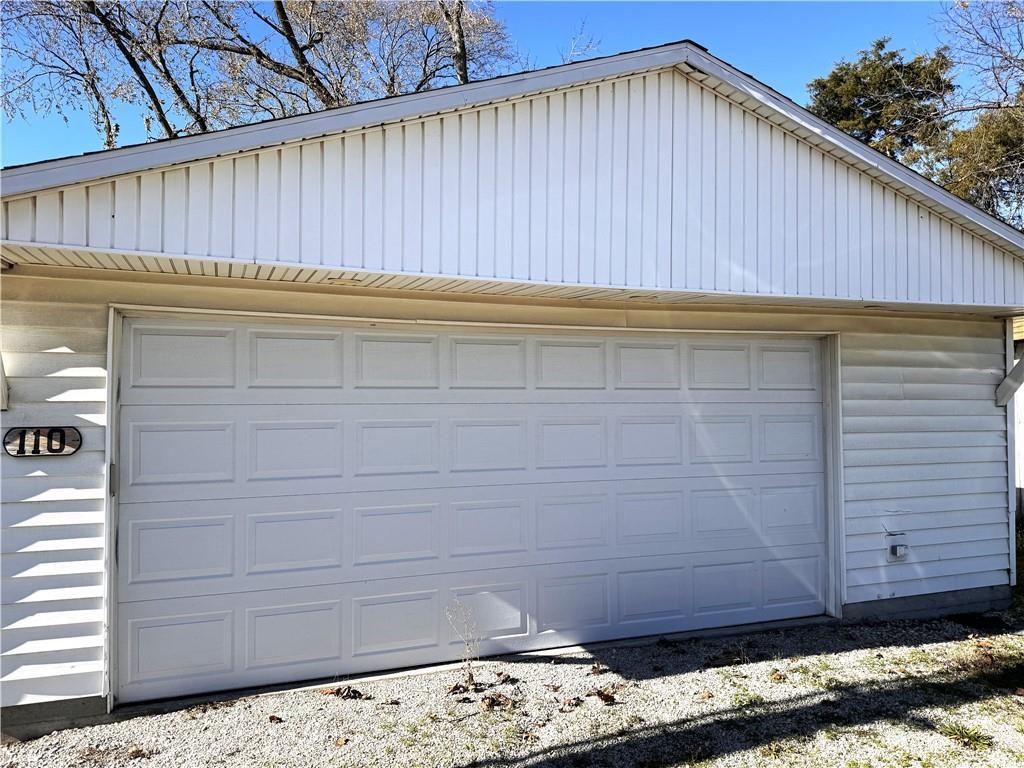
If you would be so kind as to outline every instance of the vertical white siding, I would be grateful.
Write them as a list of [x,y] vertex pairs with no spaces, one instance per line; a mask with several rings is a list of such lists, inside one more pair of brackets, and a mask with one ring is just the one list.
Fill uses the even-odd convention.
[[923,207],[677,72],[667,70],[401,123],[5,201],[6,234],[11,240],[145,251],[398,272],[575,284],[884,301],[910,301],[999,306],[1024,304],[1024,264]]
[[83,432],[83,448],[71,457],[17,458],[0,455],[2,475],[2,548],[0,682],[3,706],[102,693],[103,673],[104,434],[106,386],[106,308],[101,304],[70,304],[40,298],[36,300],[5,300],[3,304],[2,353],[10,388],[10,409],[3,414],[4,428],[37,425],[71,425]]

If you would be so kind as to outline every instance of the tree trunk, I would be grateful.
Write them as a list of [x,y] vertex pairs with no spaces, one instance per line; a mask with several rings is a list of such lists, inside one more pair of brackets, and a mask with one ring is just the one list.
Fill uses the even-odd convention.
[[125,44],[119,31],[98,6],[96,2],[87,2],[85,6],[86,10],[97,19],[107,32],[147,95],[150,101],[150,105],[167,137],[171,138],[177,135],[177,131],[171,124],[153,85],[138,60]]
[[452,55],[457,79],[460,84],[465,84],[470,82],[468,70],[468,57],[463,20],[463,13],[465,9],[465,0],[455,0],[451,2],[444,0],[437,0],[440,9],[445,19],[453,47]]

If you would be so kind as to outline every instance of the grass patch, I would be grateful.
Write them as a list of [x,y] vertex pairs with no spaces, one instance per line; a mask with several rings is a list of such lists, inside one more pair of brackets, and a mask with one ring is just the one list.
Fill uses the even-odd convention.
[[976,727],[954,722],[944,722],[937,727],[937,731],[948,738],[964,747],[975,750],[988,749],[993,743],[993,738]]
[[735,692],[732,696],[732,706],[739,707],[758,706],[767,703],[766,698],[757,693],[745,690]]

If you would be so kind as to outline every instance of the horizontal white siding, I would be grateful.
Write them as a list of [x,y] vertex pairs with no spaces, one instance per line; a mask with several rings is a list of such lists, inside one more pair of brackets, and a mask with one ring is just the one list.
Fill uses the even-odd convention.
[[1024,306],[1024,263],[673,69],[443,115],[5,200],[3,238],[16,241],[279,264],[596,286],[964,305]]
[[[919,329],[909,322],[903,333],[846,333],[841,336],[843,429],[848,603],[1007,583],[1009,565],[1006,412],[994,404],[994,390],[1005,374],[1005,351],[1001,322],[964,326],[954,335],[939,327]],[[907,560],[901,563],[887,563],[883,540],[886,532],[906,532]]]
[[107,308],[101,303],[78,304],[48,301],[43,292],[15,300],[3,296],[1,352],[9,385],[10,407],[2,416],[4,430],[18,426],[76,426],[83,435],[83,448],[71,457],[25,458],[0,457],[2,476],[2,565],[0,577],[0,685],[3,706],[102,693],[103,678],[104,574],[104,427],[105,421]]
[[[107,302],[301,313],[351,315],[475,322],[540,323],[733,331],[841,332],[846,574],[848,602],[1008,583],[1009,549],[1005,410],[994,407],[994,390],[1005,370],[1002,354],[1002,321],[806,313],[780,308],[770,312],[738,309],[728,312],[686,309],[634,310],[379,298],[351,294],[343,298],[333,291],[294,285],[282,290],[209,287],[186,282],[36,278],[15,272],[3,280],[3,359],[11,384],[11,410],[4,414],[4,424],[70,424],[81,428],[86,444],[74,458],[45,460],[3,459],[3,687],[5,704],[98,694],[102,692],[104,411]],[[884,549],[885,530],[906,532],[910,555],[905,563],[887,564]]]

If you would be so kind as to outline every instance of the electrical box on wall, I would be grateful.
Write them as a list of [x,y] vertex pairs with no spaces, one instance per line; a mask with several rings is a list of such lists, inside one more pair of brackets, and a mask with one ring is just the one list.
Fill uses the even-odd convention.
[[886,533],[885,540],[888,562],[905,562],[907,555],[908,547],[905,533]]

